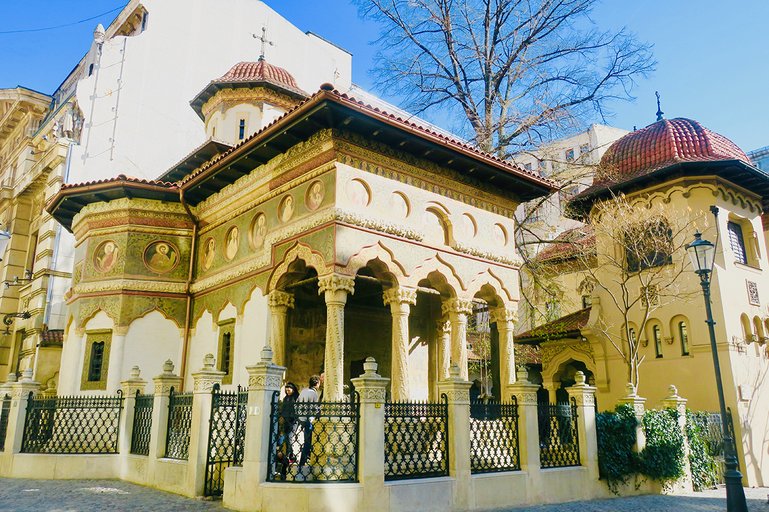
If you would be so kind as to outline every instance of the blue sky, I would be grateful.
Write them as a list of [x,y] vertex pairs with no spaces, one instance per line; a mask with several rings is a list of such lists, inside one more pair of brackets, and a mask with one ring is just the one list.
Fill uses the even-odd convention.
[[[627,129],[653,123],[656,109],[654,90],[660,90],[666,117],[689,117],[730,138],[747,151],[769,145],[769,44],[766,35],[766,24],[769,19],[769,0],[746,0],[727,2],[720,0],[604,0],[592,16],[600,28],[627,27],[642,39],[654,44],[657,71],[634,88],[635,102],[619,102],[612,105],[613,115],[606,122]],[[54,26],[89,18],[122,6],[126,2],[119,0],[4,0],[0,27],[0,88],[21,85],[47,93],[52,93],[88,48],[95,23],[109,24],[117,11],[83,23],[64,28],[34,32],[2,34],[6,31]],[[312,31],[353,52],[353,77],[355,82],[368,89],[374,89],[369,72],[376,49],[370,43],[377,35],[377,26],[358,19],[357,8],[348,0],[267,0],[268,4],[301,29]]]

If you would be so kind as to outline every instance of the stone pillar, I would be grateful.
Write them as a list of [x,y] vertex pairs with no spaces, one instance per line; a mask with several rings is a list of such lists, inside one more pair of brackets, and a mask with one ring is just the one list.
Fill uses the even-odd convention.
[[587,384],[585,374],[579,370],[575,375],[576,384],[566,389],[570,397],[575,400],[577,408],[577,420],[578,438],[581,464],[587,467],[592,480],[598,480],[599,476],[598,461],[598,453],[595,408],[595,396],[596,388]]
[[226,372],[217,370],[215,366],[215,357],[209,353],[204,357],[203,366],[200,370],[192,374],[194,385],[187,478],[187,489],[195,496],[202,496],[204,492],[205,478],[205,469],[207,453],[213,390],[221,385]]
[[689,461],[689,455],[690,453],[686,431],[686,405],[688,400],[679,396],[678,391],[676,386],[670,384],[668,396],[662,400],[662,404],[663,408],[676,410],[678,417],[678,424],[682,432],[684,441],[684,476],[675,482],[673,492],[693,492],[693,482],[691,474],[691,467]]
[[181,386],[182,382],[182,378],[174,373],[174,365],[171,360],[167,360],[163,365],[163,373],[153,378],[154,394],[150,441],[149,454],[149,459],[151,463],[157,459],[165,457],[167,431],[169,399],[171,388],[177,393],[182,392]]
[[319,294],[323,292],[327,310],[324,369],[325,373],[324,392],[324,400],[329,401],[337,401],[343,397],[344,359],[344,309],[348,294],[354,293],[354,278],[337,274],[332,274],[319,278]]
[[444,317],[437,321],[436,329],[437,349],[437,382],[445,380],[449,377],[449,371],[451,363],[451,343],[450,339],[451,331],[451,325],[447,318]]
[[8,462],[4,464],[6,470],[10,469],[10,458],[15,454],[21,452],[28,401],[30,393],[35,394],[39,393],[40,389],[40,384],[32,380],[32,369],[29,368],[23,372],[20,380],[16,382],[9,379],[6,386],[11,396],[11,407],[8,419],[7,429],[4,452],[1,454]]
[[646,398],[643,398],[637,395],[635,386],[631,383],[626,383],[626,395],[622,398],[618,400],[618,404],[627,404],[632,407],[637,420],[636,433],[636,442],[634,448],[639,453],[645,448],[646,442],[645,432],[643,426],[643,418],[645,411],[645,406]]
[[386,390],[389,380],[380,376],[377,372],[378,365],[373,357],[368,357],[364,365],[364,374],[351,380],[360,397],[359,454],[359,475],[363,488],[363,500],[362,509],[370,512],[389,511],[388,499],[390,494],[385,490],[384,457],[384,423]]
[[471,484],[470,435],[470,402],[469,391],[472,383],[461,376],[461,370],[456,364],[452,364],[449,378],[439,383],[439,394],[446,395],[448,400],[449,432],[448,440],[449,458],[449,475],[454,478],[455,484],[453,488],[453,503],[456,510],[469,510],[475,501],[471,493],[473,488]]
[[540,471],[541,467],[540,456],[537,392],[539,385],[530,383],[528,379],[528,372],[524,367],[517,370],[516,383],[509,385],[509,395],[516,398],[518,407],[519,421],[518,426],[519,448],[521,464],[521,469],[528,473],[527,488],[532,495],[529,501],[533,502],[542,497],[544,492],[540,484]]
[[501,391],[500,398],[504,401],[510,401],[509,388],[509,384],[514,384],[516,380],[515,373],[515,363],[514,342],[513,335],[517,318],[517,309],[502,307],[491,310],[491,320],[496,324],[498,333],[499,345],[499,371]]
[[410,342],[409,327],[409,320],[410,306],[416,304],[416,290],[398,287],[390,289],[384,292],[383,297],[385,306],[390,306],[392,319],[391,364],[391,398],[395,401],[406,400],[410,398],[409,366],[409,346]]
[[271,336],[270,343],[276,364],[283,365],[285,362],[286,328],[287,315],[288,309],[294,307],[294,295],[278,290],[273,290],[268,297],[268,302],[270,310],[271,324]]
[[124,410],[120,417],[119,438],[119,453],[124,456],[129,454],[132,440],[136,398],[136,393],[143,393],[147,382],[140,377],[140,367],[134,366],[131,371],[129,379],[121,382],[121,390],[123,394],[124,402]]
[[261,352],[261,359],[256,365],[245,367],[249,375],[248,388],[248,417],[247,415],[242,468],[228,468],[225,473],[225,481],[223,503],[225,507],[241,510],[253,508],[255,503],[261,503],[261,484],[266,481],[270,444],[270,417],[274,394],[281,389],[285,368],[272,363],[272,350],[265,346]]
[[467,316],[473,312],[472,301],[453,298],[442,303],[442,310],[443,314],[448,316],[451,327],[451,363],[459,366],[461,379],[468,380],[468,357],[466,333],[467,327]]

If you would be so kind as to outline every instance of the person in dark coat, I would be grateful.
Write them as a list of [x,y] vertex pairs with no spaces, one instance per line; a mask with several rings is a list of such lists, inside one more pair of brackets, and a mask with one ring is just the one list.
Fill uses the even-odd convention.
[[276,470],[284,481],[289,466],[295,459],[292,448],[293,439],[296,435],[296,422],[295,403],[299,395],[298,387],[293,382],[288,382],[285,386],[285,396],[281,404],[279,412],[279,437],[277,445],[276,462]]

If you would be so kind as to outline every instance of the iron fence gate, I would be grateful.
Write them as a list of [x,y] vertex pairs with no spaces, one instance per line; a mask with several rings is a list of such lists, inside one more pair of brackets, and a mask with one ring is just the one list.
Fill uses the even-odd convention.
[[0,451],[4,451],[5,447],[5,440],[7,432],[11,403],[11,398],[9,395],[5,394],[2,401],[2,406],[0,409]]
[[212,391],[212,406],[209,421],[209,436],[208,440],[204,496],[221,496],[224,488],[224,472],[227,467],[242,465],[247,413],[248,392],[238,387],[237,391],[227,392],[221,391],[219,386],[215,385]]
[[392,480],[448,476],[448,398],[443,394],[439,403],[422,402],[385,402],[384,444],[385,448],[385,480]]
[[152,420],[152,416],[154,407],[154,395],[143,395],[137,390],[135,398],[135,404],[131,443],[130,454],[149,456],[149,452]]
[[542,468],[577,466],[581,464],[580,458],[577,421],[577,410],[576,401],[572,398],[570,402],[561,402],[553,404],[538,404],[538,412],[540,443],[540,459]]
[[[705,442],[706,452],[717,462],[719,471],[716,477],[717,483],[724,484],[725,460],[725,442],[721,415],[718,411],[694,414],[693,420],[700,426]],[[729,433],[735,445],[735,454],[736,452],[736,441],[734,429],[732,412],[730,408],[727,408],[727,425],[729,429]]]
[[519,439],[519,418],[517,401],[516,397],[512,397],[512,403],[491,402],[471,404],[470,434],[471,462],[471,473],[482,473],[520,470]]
[[192,417],[193,393],[177,394],[172,387],[169,396],[169,407],[166,443],[166,450],[165,457],[180,460],[187,460],[189,455],[190,434]]

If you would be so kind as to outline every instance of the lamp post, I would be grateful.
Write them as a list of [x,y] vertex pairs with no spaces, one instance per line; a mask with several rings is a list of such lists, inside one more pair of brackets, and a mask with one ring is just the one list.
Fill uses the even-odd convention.
[[697,231],[693,242],[686,245],[695,273],[699,276],[704,298],[711,345],[724,439],[725,477],[728,512],[748,512],[742,481],[742,476],[739,471],[735,444],[728,422],[715,334],[710,295],[710,278],[714,264],[715,248],[711,241],[701,239],[701,233]]

